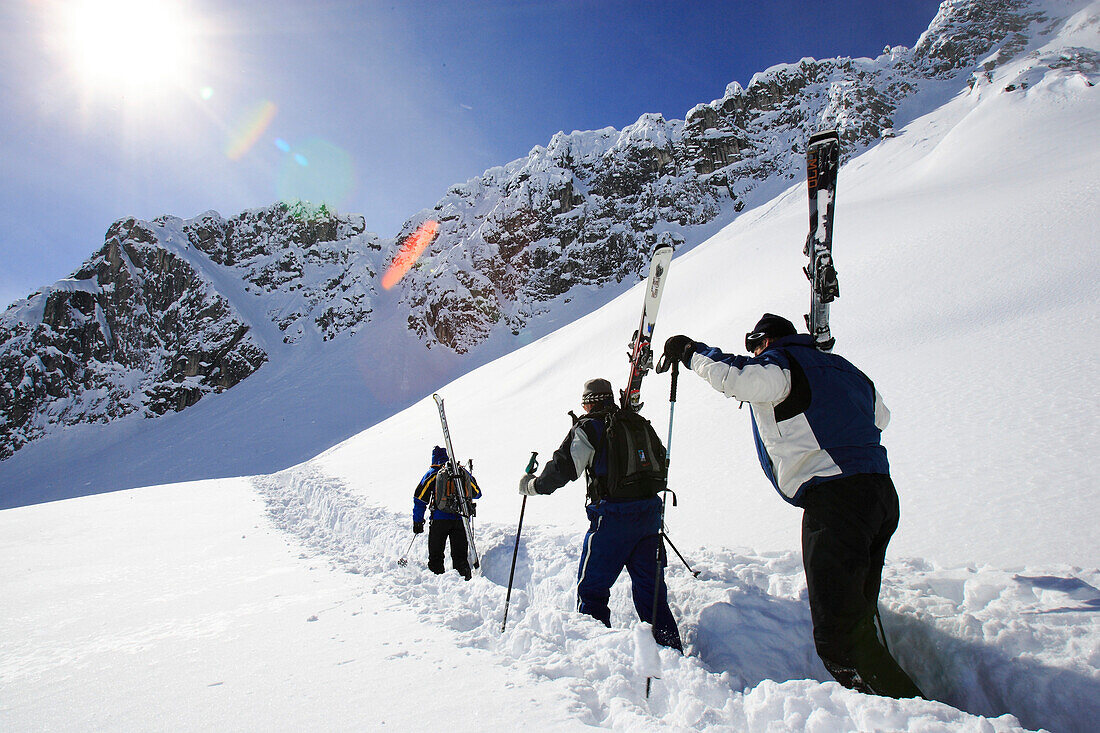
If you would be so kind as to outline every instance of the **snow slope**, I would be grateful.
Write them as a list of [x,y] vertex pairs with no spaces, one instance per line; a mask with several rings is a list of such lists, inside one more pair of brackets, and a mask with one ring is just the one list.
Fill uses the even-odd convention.
[[[265,506],[246,480],[220,480],[119,492],[2,512],[0,548],[4,558],[0,607],[0,730],[190,730],[415,729],[429,720],[456,732],[519,727],[534,715],[545,730],[579,729],[567,705],[547,694],[530,700],[531,677],[511,670],[499,654],[471,648],[455,651],[456,633],[444,627],[419,623],[400,601],[363,576],[329,570],[327,561],[304,554],[266,519]],[[427,694],[453,684],[461,671],[462,695]],[[500,706],[487,710],[479,701],[497,700]]]
[[1090,621],[1100,607],[1100,572],[1054,575],[1036,567],[1018,575],[993,569],[938,569],[920,560],[891,564],[885,577],[884,618],[899,658],[938,701],[880,699],[851,692],[830,681],[814,655],[798,554],[713,549],[692,554],[699,580],[677,567],[669,572],[670,590],[690,656],[663,651],[650,699],[637,672],[628,587],[622,582],[612,591],[613,630],[573,612],[571,599],[580,534],[534,526],[525,530],[506,632],[499,628],[513,538],[510,527],[491,525],[482,530],[483,572],[466,584],[454,573],[434,577],[423,566],[423,539],[413,546],[407,568],[396,562],[409,546],[404,517],[366,503],[311,466],[253,480],[219,480],[136,489],[0,512],[0,586],[0,726],[5,730],[271,729],[276,730],[446,729],[460,731],[509,729],[574,730],[597,727],[633,730],[769,731],[774,730],[1013,731],[1042,726],[1052,730],[1089,730],[1097,711],[1097,629]]
[[[478,519],[484,572],[470,583],[424,571],[422,539],[404,569],[396,561],[409,546],[410,494],[441,434],[431,397],[299,466],[271,476],[153,488],[0,511],[0,728],[328,728],[453,726],[459,730],[512,727],[722,730],[1092,730],[1100,716],[1100,543],[1093,469],[1098,451],[1098,243],[1092,227],[1100,208],[1094,172],[1100,162],[1100,91],[1077,73],[1033,74],[1026,59],[1005,66],[841,169],[835,251],[842,296],[832,309],[838,351],[868,371],[894,413],[885,439],[904,506],[884,577],[882,607],[893,651],[935,702],[886,700],[851,693],[831,682],[813,653],[798,546],[799,514],[777,498],[757,467],[746,415],[690,374],[681,377],[672,450],[672,483],[681,501],[669,511],[670,535],[701,576],[672,567],[669,590],[690,654],[661,653],[662,675],[649,702],[634,667],[633,614],[625,582],[615,586],[612,631],[573,612],[573,587],[584,521],[579,485],[528,502],[507,631],[500,624],[520,502],[515,486],[532,449],[545,459],[565,434],[584,380],[600,374],[622,384],[625,346],[642,300],[638,287],[578,321],[443,387],[457,453],[472,460],[485,493]],[[796,186],[674,261],[657,330],[658,340],[679,332],[733,350],[764,309],[798,319],[807,306],[800,247],[806,228],[804,192]],[[643,388],[647,414],[663,433],[668,421],[668,376],[649,376]],[[412,680],[439,687],[471,670],[469,692],[438,706]],[[242,408],[222,415],[241,431],[267,428]],[[1078,19],[1078,32],[1096,46],[1096,3]]]

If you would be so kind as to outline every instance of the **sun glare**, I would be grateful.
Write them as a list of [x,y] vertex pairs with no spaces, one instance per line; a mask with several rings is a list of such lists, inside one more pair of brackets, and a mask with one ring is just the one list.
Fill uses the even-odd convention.
[[129,91],[148,90],[163,85],[186,83],[189,69],[194,60],[193,46],[194,40],[187,17],[179,3],[172,0],[77,0],[63,5],[67,53],[80,77],[89,85]]

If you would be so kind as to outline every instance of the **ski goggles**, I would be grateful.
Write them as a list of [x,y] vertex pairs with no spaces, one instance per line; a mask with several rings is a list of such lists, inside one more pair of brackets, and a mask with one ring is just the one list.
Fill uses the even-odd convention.
[[768,334],[759,331],[755,332],[747,333],[745,339],[745,346],[747,351],[751,354],[755,353],[756,349],[760,347],[766,338],[768,338]]

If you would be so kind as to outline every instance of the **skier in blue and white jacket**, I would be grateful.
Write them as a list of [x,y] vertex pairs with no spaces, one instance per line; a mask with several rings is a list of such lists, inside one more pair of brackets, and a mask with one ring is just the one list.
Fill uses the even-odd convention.
[[816,349],[811,335],[798,335],[790,320],[766,313],[746,337],[746,348],[753,356],[732,355],[681,335],[667,339],[663,353],[668,360],[678,359],[725,396],[750,403],[753,435],[762,469],[784,500],[803,509],[802,545],[816,649],[826,668],[844,686],[864,692],[901,698],[923,696],[916,685],[894,660],[878,637],[881,624],[877,604],[887,545],[899,522],[899,504],[880,437],[891,417],[872,381],[843,357]]

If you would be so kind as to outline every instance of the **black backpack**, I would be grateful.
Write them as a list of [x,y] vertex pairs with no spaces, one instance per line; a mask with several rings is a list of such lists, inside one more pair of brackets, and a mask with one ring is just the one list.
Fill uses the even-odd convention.
[[615,500],[629,500],[655,497],[667,487],[666,450],[649,421],[631,409],[613,409],[603,415],[606,431],[607,453],[606,497]]

